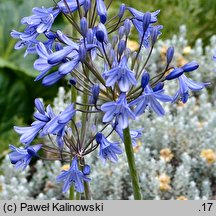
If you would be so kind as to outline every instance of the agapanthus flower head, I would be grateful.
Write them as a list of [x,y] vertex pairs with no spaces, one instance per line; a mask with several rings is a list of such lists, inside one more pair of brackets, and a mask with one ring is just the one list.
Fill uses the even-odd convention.
[[117,154],[122,154],[122,150],[119,146],[119,143],[117,142],[113,143],[108,141],[104,135],[100,132],[99,131],[96,135],[96,140],[97,142],[100,146],[99,155],[102,162],[103,163],[105,164],[106,160],[109,160],[113,162],[117,162],[118,160]]
[[86,177],[86,176],[80,169],[79,171],[78,160],[76,156],[75,156],[72,161],[72,163],[70,169],[66,171],[67,170],[63,170],[60,175],[56,178],[57,183],[61,183],[61,182],[65,183],[63,185],[62,192],[65,193],[67,192],[72,185],[74,185],[76,191],[80,193],[83,193],[84,191],[84,181],[89,182],[90,180],[90,178]]
[[9,157],[12,164],[14,164],[16,169],[22,168],[24,171],[29,164],[32,158],[33,157],[37,156],[37,152],[39,151],[42,146],[42,144],[37,144],[39,145],[35,145],[24,148],[18,148],[12,145],[10,145],[10,149],[13,151],[10,153],[9,152]]
[[103,122],[110,122],[114,120],[117,125],[118,123],[118,127],[122,129],[124,129],[128,126],[129,122],[129,118],[133,119],[133,121],[136,117],[132,110],[130,108],[127,102],[125,93],[121,93],[121,94],[116,102],[109,102],[105,103],[101,106],[101,110],[105,113],[103,117]]

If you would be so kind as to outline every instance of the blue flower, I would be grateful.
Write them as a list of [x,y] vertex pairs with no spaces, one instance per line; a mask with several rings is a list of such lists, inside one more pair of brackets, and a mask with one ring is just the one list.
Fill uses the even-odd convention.
[[157,115],[162,116],[166,113],[165,112],[163,108],[159,102],[160,101],[164,102],[168,102],[172,101],[172,99],[171,97],[166,95],[163,93],[164,91],[165,90],[161,89],[157,91],[153,91],[149,84],[148,84],[144,90],[143,94],[133,101],[129,103],[129,107],[130,106],[136,105],[134,112],[136,116],[138,116],[144,113],[147,107],[148,107],[154,111]]
[[175,102],[179,97],[183,103],[186,103],[188,99],[189,95],[189,90],[194,91],[198,91],[202,90],[205,87],[209,85],[211,83],[198,83],[189,78],[187,78],[183,73],[182,75],[178,77],[179,86],[179,90],[176,93],[173,99],[173,102]]
[[[139,11],[133,8],[129,7],[126,8],[130,11],[129,12],[134,16],[134,18],[140,21],[143,21],[143,17],[145,13]],[[157,22],[157,16],[160,12],[160,10],[158,10],[156,11],[151,13],[151,18],[150,22],[153,23]]]
[[34,119],[35,117],[36,121],[32,123],[30,127],[19,127],[15,126],[14,128],[17,133],[21,134],[20,141],[21,142],[26,145],[29,145],[38,134],[42,137],[49,134],[57,135],[57,136],[56,140],[59,145],[60,150],[63,146],[63,142],[62,139],[64,135],[65,129],[68,123],[73,117],[76,111],[74,110],[73,105],[73,104],[69,105],[65,110],[58,115],[55,114],[52,109],[50,105],[47,106],[46,111],[43,104],[39,99],[35,99],[35,106],[37,110],[34,114]]
[[55,19],[58,15],[60,11],[59,9],[54,9],[53,7],[49,8],[48,9],[43,7],[41,8],[36,7],[32,9],[33,15],[31,16],[22,18],[21,22],[22,24],[26,24],[29,27],[34,27],[36,32],[40,34],[50,30]]
[[96,140],[99,145],[100,145],[99,156],[102,161],[103,164],[105,164],[106,160],[109,160],[113,162],[117,162],[118,160],[117,154],[122,154],[122,150],[119,146],[119,144],[118,142],[112,143],[108,141],[102,133],[98,132],[96,135]]
[[[70,73],[77,67],[79,63],[84,61],[86,52],[91,50],[91,49],[95,48],[95,45],[90,44],[86,44],[85,47],[82,40],[80,45],[74,42],[65,35],[60,31],[57,31],[57,37],[63,42],[67,45],[63,48],[47,56],[46,52],[45,55],[40,51],[42,50],[38,50],[38,55],[43,55],[43,59],[38,58],[40,59],[36,63],[37,69],[41,70],[41,74],[40,74],[39,78],[41,78],[46,75],[46,71],[50,66],[50,65],[54,66],[55,65],[61,64],[56,72],[50,74],[43,78],[42,84],[46,86],[49,86],[55,83],[66,75]],[[42,65],[39,64],[41,63]]]
[[83,181],[89,182],[90,180],[91,179],[85,176],[87,175],[85,175],[79,170],[78,165],[77,157],[74,157],[72,161],[72,163],[70,169],[67,171],[63,170],[59,176],[57,176],[56,180],[58,183],[63,182],[64,182],[63,188],[62,191],[64,193],[66,193],[73,184],[75,186],[75,190],[80,193],[83,193],[84,191]]
[[127,59],[125,55],[121,60],[119,64],[120,65],[118,65],[110,70],[103,73],[103,74],[106,79],[106,86],[110,87],[114,87],[114,86],[117,81],[120,90],[122,91],[120,92],[127,92],[131,86],[132,85],[136,85],[137,83],[134,73],[128,68],[127,63]]
[[33,15],[28,17],[24,17],[21,21],[21,23],[27,25],[24,31],[25,32],[20,32],[13,30],[10,35],[14,38],[21,40],[17,42],[15,46],[15,49],[21,49],[26,46],[27,48],[26,53],[25,51],[25,56],[29,53],[35,53],[35,45],[39,42],[35,39],[42,33],[47,33],[51,28],[55,18],[56,18],[60,11],[59,9],[49,8],[47,9],[43,7],[41,8],[37,8],[37,7],[32,9]]
[[29,53],[31,54],[36,52],[35,48],[35,44],[36,44],[39,42],[34,38],[38,36],[36,35],[30,40],[26,41],[28,40],[22,40],[21,37],[25,34],[27,33],[25,31],[24,33],[13,30],[10,35],[12,35],[10,36],[16,39],[19,39],[19,41],[15,44],[14,49],[19,50],[25,47],[27,47],[25,52],[24,57],[26,57]]
[[32,123],[30,127],[19,127],[15,126],[14,129],[18,134],[21,134],[20,141],[22,143],[25,145],[29,145],[41,130],[55,115],[50,106],[46,107],[46,112],[43,104],[39,99],[35,99],[35,106],[37,110],[37,111],[34,115],[34,119],[35,117],[36,121]]
[[43,129],[43,130],[41,135],[53,134],[57,134],[62,131],[71,120],[75,114],[76,110],[75,111],[74,106],[75,105],[71,104],[62,112],[58,115],[57,115],[50,120]]
[[13,152],[9,153],[9,157],[12,164],[14,164],[16,169],[22,168],[23,170],[27,167],[30,162],[32,158],[33,157],[37,156],[37,153],[40,149],[42,145],[43,144],[37,144],[39,145],[34,145],[29,147],[23,148],[16,148],[15,146],[11,145],[10,144],[10,148],[12,151]]
[[[67,1],[61,0],[58,4],[58,6],[63,13],[67,13],[65,14],[75,12],[77,10],[78,10],[77,0],[65,0]],[[78,0],[80,6],[82,6],[86,1],[87,0]],[[66,2],[67,4],[64,3]]]
[[120,97],[119,98],[116,102],[109,102],[105,103],[101,106],[101,110],[106,113],[105,114],[103,117],[103,122],[110,122],[115,119],[115,124],[119,124],[118,125],[120,129],[126,129],[129,123],[129,118],[134,119],[136,118],[135,114],[132,111],[127,104],[126,95],[125,93],[121,93]]
[[40,42],[40,43],[36,45],[36,51],[39,56],[39,57],[34,63],[34,69],[35,69],[41,72],[36,78],[35,81],[37,81],[43,78],[48,72],[55,64],[49,64],[48,62],[48,58],[50,54],[47,50],[44,44]]
[[[154,26],[151,24],[149,24],[149,26],[145,32],[143,30],[143,22],[136,19],[133,19],[132,21],[139,34],[139,39],[141,44],[141,40],[145,48],[149,48],[150,44],[150,39],[154,37],[154,39],[161,34],[160,30],[164,27],[161,25]],[[157,35],[153,35],[155,34],[156,31]],[[144,33],[144,38],[143,36]]]
[[100,19],[101,23],[105,24],[104,23],[106,22],[107,18],[107,11],[106,6],[103,0],[96,0],[97,12],[100,17]]
[[[130,130],[130,134],[132,142],[132,144],[134,147],[138,145],[137,144],[136,139],[140,138],[142,135],[141,129],[137,130]],[[114,129],[122,140],[124,142],[123,132],[118,126],[114,126],[113,125]]]

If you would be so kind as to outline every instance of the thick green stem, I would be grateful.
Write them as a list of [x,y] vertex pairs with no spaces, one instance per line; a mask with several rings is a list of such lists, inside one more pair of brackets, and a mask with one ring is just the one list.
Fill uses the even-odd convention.
[[[74,109],[76,109],[76,104],[75,104],[77,97],[77,91],[74,87],[73,85],[71,88],[71,102],[74,103]],[[74,200],[75,199],[74,192],[75,192],[74,190],[74,186],[72,186],[70,187],[69,198],[70,200]],[[73,134],[75,134],[76,130],[74,125],[75,124],[71,123],[71,126]],[[76,122],[76,116],[74,116],[73,119],[74,122]]]
[[91,193],[90,189],[89,184],[88,182],[84,181],[84,185],[85,195],[85,199],[87,200],[91,200]]
[[75,196],[74,198],[74,186],[71,186],[70,189],[69,198],[70,200],[74,200]]
[[124,140],[125,149],[128,163],[129,169],[130,174],[133,188],[134,199],[137,200],[141,200],[142,198],[140,189],[139,185],[139,181],[137,172],[135,163],[134,152],[133,150],[131,138],[129,126],[127,128],[123,130]]

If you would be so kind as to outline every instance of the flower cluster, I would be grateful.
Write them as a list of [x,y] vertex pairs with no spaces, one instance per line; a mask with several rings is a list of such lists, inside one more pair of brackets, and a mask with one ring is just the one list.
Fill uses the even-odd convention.
[[[149,109],[159,116],[166,115],[162,103],[180,100],[184,103],[188,102],[189,90],[198,91],[204,88],[209,83],[198,83],[187,77],[189,73],[197,69],[199,65],[194,61],[185,64],[181,67],[175,67],[172,63],[175,48],[169,47],[166,53],[166,61],[161,72],[151,74],[146,70],[154,47],[163,27],[157,24],[157,17],[160,11],[150,12],[142,12],[122,4],[119,9],[119,13],[114,17],[109,16],[110,5],[106,5],[103,0],[90,1],[86,0],[60,0],[53,8],[33,8],[33,15],[22,19],[21,23],[27,26],[23,32],[12,31],[11,36],[18,39],[15,49],[26,48],[26,54],[33,53],[38,54],[38,58],[34,63],[34,67],[39,73],[35,81],[42,80],[43,85],[50,86],[64,79],[66,84],[71,85],[72,97],[72,103],[64,110],[58,114],[54,113],[50,105],[45,108],[43,104],[39,99],[35,99],[35,106],[37,110],[34,115],[35,121],[28,127],[15,127],[15,131],[21,135],[20,142],[24,144],[25,148],[18,149],[14,147],[10,156],[11,162],[16,164],[16,166],[25,168],[33,156],[72,163],[68,171],[63,171],[57,178],[57,182],[64,182],[63,193],[73,186],[77,192],[81,193],[88,189],[90,167],[86,163],[85,156],[99,148],[99,157],[104,164],[107,160],[117,163],[118,157],[123,151],[117,142],[112,142],[108,140],[112,133],[116,133],[122,141],[127,142],[126,137],[127,129],[134,145],[135,139],[141,137],[141,129],[133,130],[129,129],[130,120],[135,120]],[[51,28],[56,18],[61,14],[66,17],[76,31],[77,35],[69,35],[59,30],[55,31]],[[133,52],[127,45],[133,25],[139,36],[139,49]],[[178,80],[179,88],[174,96],[165,95],[164,85],[172,79]],[[53,146],[40,145],[30,146],[37,135],[41,137],[47,136],[51,139]],[[52,152],[52,157],[49,153],[43,156],[36,154],[39,148],[43,148],[43,153]],[[147,50],[148,54],[144,55],[142,50]],[[102,127],[95,131],[97,124]],[[55,136],[55,141],[51,138]]]

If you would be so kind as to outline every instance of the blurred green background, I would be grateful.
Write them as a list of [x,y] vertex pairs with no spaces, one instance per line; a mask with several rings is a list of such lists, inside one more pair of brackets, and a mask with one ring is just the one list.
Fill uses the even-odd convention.
[[[20,137],[13,131],[13,125],[24,125],[30,123],[32,119],[34,97],[42,97],[51,101],[56,94],[58,86],[58,84],[52,87],[47,88],[42,86],[40,82],[34,82],[34,77],[38,74],[33,68],[34,56],[29,55],[24,59],[23,57],[24,51],[15,51],[13,48],[16,42],[17,41],[10,37],[10,32],[14,29],[22,32],[23,28],[20,24],[20,20],[22,17],[31,15],[31,8],[38,6],[49,6],[54,5],[53,0],[0,0],[0,12],[1,16],[0,21],[0,157],[3,157],[10,143],[17,144]],[[164,25],[163,34],[160,39],[171,38],[172,35],[178,33],[180,25],[185,24],[188,30],[187,38],[192,46],[197,38],[203,38],[204,45],[208,45],[210,37],[216,33],[215,23],[216,17],[216,0],[145,0],[141,1],[135,0],[123,0],[121,1],[113,1],[115,6],[112,13],[118,13],[118,8],[121,3],[131,6],[143,11],[154,11],[160,9],[159,22],[160,24]],[[56,25],[61,26],[62,20],[58,20]]]

